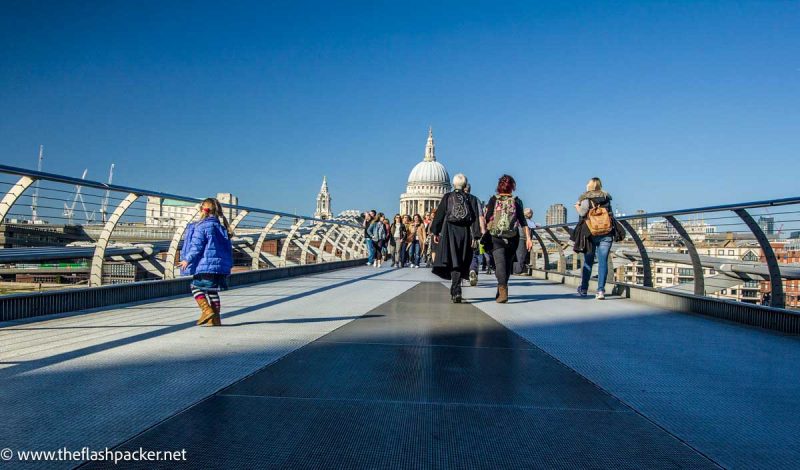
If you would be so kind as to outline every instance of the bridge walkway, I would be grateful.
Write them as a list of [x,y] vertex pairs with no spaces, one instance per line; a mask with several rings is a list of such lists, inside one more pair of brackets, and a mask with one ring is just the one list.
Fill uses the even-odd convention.
[[511,304],[493,303],[494,284],[489,278],[465,292],[470,304],[452,305],[445,287],[426,270],[380,270],[364,267],[240,288],[223,294],[225,328],[192,327],[196,312],[191,299],[181,298],[42,320],[0,324],[0,420],[0,445],[14,449],[103,448],[170,450],[186,449],[189,462],[203,462],[203,468],[262,467],[398,467],[531,467],[710,468],[714,467],[791,468],[800,460],[800,450],[795,438],[800,422],[794,403],[800,389],[800,341],[796,338],[654,308],[615,298],[603,302],[577,298],[565,287],[520,277],[513,280]]

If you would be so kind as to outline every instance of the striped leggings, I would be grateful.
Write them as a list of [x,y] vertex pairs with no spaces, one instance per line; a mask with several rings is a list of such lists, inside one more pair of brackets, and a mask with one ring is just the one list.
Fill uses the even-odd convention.
[[220,296],[218,291],[214,290],[202,290],[198,288],[192,287],[192,294],[195,300],[201,300],[204,298],[206,298],[211,307],[216,311],[219,311],[221,304]]

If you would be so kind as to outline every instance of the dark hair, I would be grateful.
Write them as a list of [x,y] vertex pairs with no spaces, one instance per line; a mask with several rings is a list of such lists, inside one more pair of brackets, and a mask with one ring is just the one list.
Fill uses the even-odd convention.
[[496,191],[499,194],[509,194],[513,192],[516,188],[516,183],[513,177],[509,175],[505,174],[499,178],[499,179]]

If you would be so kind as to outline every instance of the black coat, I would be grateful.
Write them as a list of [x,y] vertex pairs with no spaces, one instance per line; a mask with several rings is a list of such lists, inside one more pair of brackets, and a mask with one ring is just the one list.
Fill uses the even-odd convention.
[[472,215],[470,224],[457,224],[446,221],[448,200],[452,193],[448,193],[443,196],[431,226],[431,236],[440,236],[440,242],[433,247],[436,253],[433,268],[434,273],[445,279],[450,279],[452,271],[460,271],[463,276],[467,276],[473,256],[472,240],[476,240],[480,237],[479,206],[477,198],[470,195],[469,199]]
[[[573,243],[573,251],[576,253],[592,253],[593,247],[591,240],[592,235],[583,217],[581,219],[571,234],[570,238]],[[623,241],[626,236],[626,232],[623,226],[619,222],[614,219],[613,221],[615,229],[609,234],[613,236],[615,242]]]

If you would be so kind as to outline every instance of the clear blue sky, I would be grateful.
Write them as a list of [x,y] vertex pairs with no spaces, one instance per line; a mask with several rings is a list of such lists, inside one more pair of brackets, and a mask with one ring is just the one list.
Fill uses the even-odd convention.
[[104,179],[111,161],[117,164],[115,183],[199,196],[230,190],[249,205],[311,213],[323,173],[328,175],[336,211],[352,208],[396,211],[410,169],[422,159],[428,124],[434,127],[438,156],[452,174],[466,172],[479,196],[487,198],[501,172],[517,176],[521,195],[541,220],[549,203],[573,203],[588,177],[601,175],[621,210],[654,210],[797,195],[800,154],[800,2],[689,1],[593,2],[408,2],[404,1],[322,2],[6,1],[0,23],[0,162],[33,169],[39,143],[46,145],[45,170],[78,176],[86,166],[94,179]]

